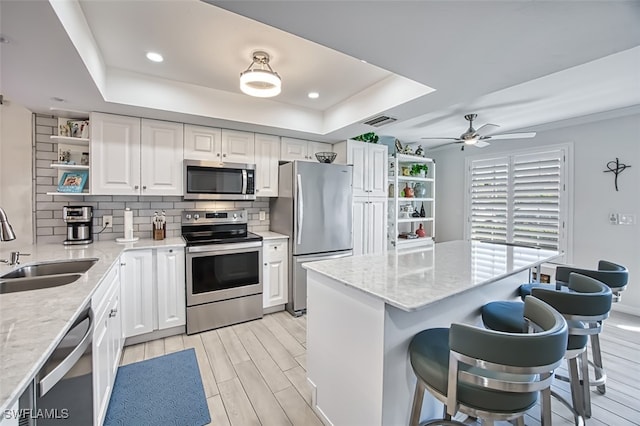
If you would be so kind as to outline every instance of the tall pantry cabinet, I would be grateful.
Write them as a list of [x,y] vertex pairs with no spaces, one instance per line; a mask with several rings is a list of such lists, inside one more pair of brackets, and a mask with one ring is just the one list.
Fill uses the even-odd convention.
[[333,149],[337,154],[335,163],[353,165],[353,249],[354,255],[362,254],[381,253],[386,250],[387,205],[388,201],[387,187],[388,149],[386,145],[368,143],[352,140],[348,140],[333,145]]

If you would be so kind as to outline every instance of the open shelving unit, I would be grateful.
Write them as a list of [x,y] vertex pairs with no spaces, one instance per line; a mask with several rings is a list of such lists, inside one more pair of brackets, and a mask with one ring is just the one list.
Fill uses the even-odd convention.
[[[59,113],[57,130],[58,134],[49,136],[51,140],[57,143],[58,160],[52,163],[50,167],[56,169],[58,173],[56,184],[60,181],[65,172],[74,171],[90,171],[88,156],[90,153],[90,138],[88,137],[61,135],[60,132],[61,126],[66,126],[68,121],[72,121],[85,122],[89,127],[89,113],[77,111],[73,111],[55,110]],[[89,195],[89,182],[87,178],[83,192],[47,192],[47,195],[82,196]],[[69,159],[73,164],[62,162],[61,155],[62,151],[69,151],[70,155]],[[86,159],[86,164],[82,164],[84,155]]]
[[[403,154],[396,154],[389,157],[389,174],[388,181],[389,187],[388,228],[388,236],[389,248],[402,248],[417,247],[433,244],[435,229],[435,163],[433,159],[419,156]],[[410,174],[411,167],[416,164],[426,165],[429,169],[423,176]],[[425,231],[425,237],[403,238],[403,236],[417,236],[416,231],[421,225]],[[406,197],[405,188],[412,189],[406,193],[414,192],[413,196]],[[416,217],[415,212],[420,213],[424,208],[424,215]]]

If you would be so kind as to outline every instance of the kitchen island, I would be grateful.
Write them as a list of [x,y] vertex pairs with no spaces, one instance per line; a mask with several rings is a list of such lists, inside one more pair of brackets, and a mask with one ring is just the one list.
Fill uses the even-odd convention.
[[[480,307],[489,301],[516,298],[519,285],[529,280],[530,269],[561,256],[555,251],[473,241],[452,241],[407,251],[390,251],[386,254],[357,256],[304,264],[307,271],[307,376],[312,388],[314,410],[329,423],[337,426],[376,425],[408,425],[416,379],[409,362],[407,349],[411,338],[421,330],[433,327],[447,327],[455,321],[480,325]],[[421,420],[442,416],[442,405],[426,392]]]

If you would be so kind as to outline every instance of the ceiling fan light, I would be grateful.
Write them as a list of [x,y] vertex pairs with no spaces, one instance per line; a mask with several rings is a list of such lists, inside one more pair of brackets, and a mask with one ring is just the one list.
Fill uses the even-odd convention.
[[471,137],[466,137],[463,139],[465,144],[469,145],[473,145],[477,143],[479,139],[479,135],[475,135]]
[[[272,97],[281,93],[281,86],[282,84],[280,76],[272,70],[268,63],[269,61],[269,55],[263,52],[254,52],[253,57],[253,61],[249,68],[240,74],[240,88],[242,92],[248,95],[256,97]],[[251,68],[257,66],[262,68]]]

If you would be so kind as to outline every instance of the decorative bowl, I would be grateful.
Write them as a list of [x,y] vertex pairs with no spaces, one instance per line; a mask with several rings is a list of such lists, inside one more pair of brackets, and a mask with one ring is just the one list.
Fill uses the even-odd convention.
[[337,155],[337,153],[333,152],[316,152],[315,155],[318,161],[322,163],[332,163],[335,159]]

